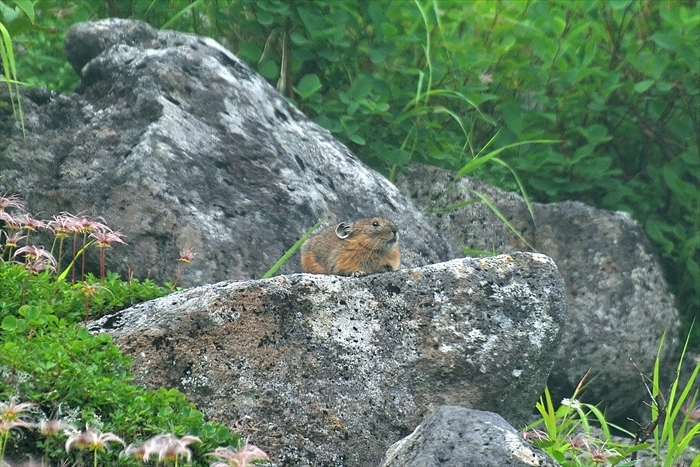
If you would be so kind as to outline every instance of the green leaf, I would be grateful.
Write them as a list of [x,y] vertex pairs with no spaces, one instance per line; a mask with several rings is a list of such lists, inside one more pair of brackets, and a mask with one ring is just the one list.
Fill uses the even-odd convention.
[[399,34],[399,32],[398,28],[394,25],[390,23],[386,22],[380,24],[380,29],[385,38],[389,39],[393,38]]
[[256,3],[260,8],[270,12],[276,15],[280,15],[285,16],[289,14],[289,6],[286,2],[276,1],[265,2],[261,1]]
[[593,124],[586,128],[578,127],[577,129],[586,139],[589,144],[594,146],[603,142],[609,141],[613,138],[608,135],[608,131],[606,127],[600,124]]
[[239,58],[248,62],[257,62],[262,55],[262,49],[255,44],[248,42],[244,42],[239,45],[238,53],[237,54]]
[[566,27],[566,20],[563,18],[559,16],[555,16],[549,20],[552,22],[550,23],[555,32],[557,36],[561,36],[564,31]]
[[384,151],[383,158],[388,164],[393,165],[402,165],[408,162],[411,158],[411,154],[407,151],[400,148],[395,148]]
[[683,197],[688,197],[692,200],[693,195],[697,195],[698,191],[698,187],[693,184],[683,181],[680,176],[676,171],[674,166],[670,164],[666,164],[662,170],[664,180],[669,188],[674,192]]
[[11,23],[19,17],[19,12],[14,9],[9,7],[0,0],[0,8],[1,22],[9,25]]
[[668,33],[659,31],[651,35],[650,38],[651,40],[661,47],[668,50],[672,52],[679,52],[682,48],[676,39],[669,34]]
[[649,89],[654,83],[656,81],[652,80],[646,80],[639,82],[634,85],[634,91],[638,93],[642,93]]
[[673,83],[663,82],[658,81],[660,82],[656,82],[656,87],[659,91],[664,92],[670,91],[674,87]]
[[594,145],[587,144],[578,148],[573,154],[572,159],[572,163],[576,163],[581,161],[582,159],[586,157],[592,153],[594,149]]
[[256,16],[258,23],[262,25],[263,26],[268,26],[270,25],[274,22],[274,18],[273,14],[266,10],[262,9],[258,9],[256,12]]
[[21,307],[20,310],[24,309],[25,310],[19,312],[24,316],[27,321],[34,321],[41,316],[41,312],[38,307],[34,306],[27,306],[25,307]]
[[350,140],[359,145],[364,145],[366,144],[366,140],[359,135],[357,134],[350,134],[348,136]]
[[340,58],[338,54],[335,50],[329,50],[319,50],[318,53],[319,56],[333,63],[337,62],[341,59]]
[[18,321],[14,316],[10,315],[4,318],[2,322],[2,329],[8,332],[14,332],[17,328]]
[[299,45],[307,45],[311,43],[312,41],[302,34],[296,31],[290,34],[290,38],[294,44]]
[[369,54],[370,60],[375,64],[380,64],[385,62],[387,57],[396,49],[395,44],[389,43],[377,48],[370,49]]
[[278,75],[278,68],[275,62],[271,60],[264,60],[258,67],[258,71],[264,78],[269,79],[275,79]]
[[89,339],[90,338],[90,334],[88,329],[84,327],[80,327],[76,335],[78,339],[85,340]]
[[317,11],[313,12],[308,8],[300,6],[297,10],[302,21],[308,30],[312,35],[314,37],[325,29],[325,21],[321,13]]
[[22,10],[32,23],[36,22],[35,21],[35,14],[34,7],[31,0],[13,0],[20,10]]
[[515,135],[519,135],[522,130],[522,113],[521,109],[517,104],[513,103],[507,103],[502,106],[501,110],[503,114],[504,121],[506,124],[507,128],[511,130]]
[[609,0],[609,5],[615,10],[623,10],[627,8],[633,0]]
[[587,42],[584,47],[584,53],[583,57],[581,61],[581,68],[585,68],[589,66],[595,56],[597,49],[597,44],[594,42]]
[[315,74],[308,74],[303,76],[296,87],[294,89],[300,96],[303,100],[309,97],[320,90],[322,86],[319,77]]
[[652,218],[645,223],[645,229],[650,238],[652,238],[661,248],[662,252],[667,256],[674,250],[675,245],[673,241],[667,238],[664,232],[666,225],[658,219]]

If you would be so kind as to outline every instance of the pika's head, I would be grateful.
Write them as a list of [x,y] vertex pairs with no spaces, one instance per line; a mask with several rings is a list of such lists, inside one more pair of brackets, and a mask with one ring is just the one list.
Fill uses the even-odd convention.
[[355,239],[359,241],[367,241],[371,243],[373,249],[391,249],[397,244],[399,237],[398,229],[396,225],[388,219],[381,217],[373,217],[375,218],[361,219],[351,223],[339,223],[335,230],[336,236],[341,239],[346,239],[350,240]]

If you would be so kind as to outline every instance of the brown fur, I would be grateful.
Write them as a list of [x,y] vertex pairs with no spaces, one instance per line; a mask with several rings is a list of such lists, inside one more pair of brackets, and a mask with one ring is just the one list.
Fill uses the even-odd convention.
[[[398,246],[399,233],[396,225],[388,219],[377,217],[366,219],[361,219],[351,224],[341,224],[336,227],[329,227],[307,240],[301,247],[301,265],[304,272],[319,274],[350,275],[359,275],[398,270],[400,262],[400,254]],[[348,235],[344,238],[340,238],[336,230],[343,236]]]

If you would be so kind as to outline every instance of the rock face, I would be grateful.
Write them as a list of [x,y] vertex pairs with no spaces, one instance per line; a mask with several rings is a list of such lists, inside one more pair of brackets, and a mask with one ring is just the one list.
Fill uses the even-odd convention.
[[[398,178],[397,186],[418,205],[427,209],[439,198],[433,208],[438,209],[476,198],[474,191],[485,195],[536,250],[551,257],[555,262],[567,285],[567,303],[568,317],[549,383],[555,398],[570,397],[579,380],[590,370],[596,381],[586,388],[587,401],[607,403],[607,415],[613,419],[639,404],[646,394],[639,375],[629,359],[633,360],[649,376],[663,331],[668,331],[661,367],[671,369],[670,359],[678,334],[679,320],[648,239],[641,228],[625,213],[600,210],[575,202],[544,204],[533,203],[534,222],[522,198],[512,193],[505,193],[479,180],[463,178],[452,184],[452,176],[443,170],[415,167]],[[433,218],[436,228],[463,248],[509,253],[528,250],[527,244],[519,238],[482,202],[454,209],[447,209]]]
[[554,467],[558,465],[545,454],[529,445],[502,417],[494,413],[452,406],[443,406],[437,410],[410,435],[391,446],[382,462],[381,467],[534,467]]
[[519,253],[483,259],[462,259],[420,268],[354,278],[297,274],[260,281],[226,282],[190,289],[107,316],[90,325],[94,331],[108,331],[123,350],[132,357],[136,379],[148,387],[178,387],[212,419],[226,424],[272,455],[273,460],[284,466],[364,467],[378,464],[389,445],[410,433],[424,417],[442,405],[451,404],[498,412],[518,427],[525,423],[548,375],[565,316],[563,283],[552,261],[543,255]]
[[[173,281],[180,249],[192,246],[199,255],[186,269],[181,285],[196,285],[223,280],[260,278],[318,219],[328,216],[328,224],[380,215],[392,219],[400,228],[403,266],[414,267],[461,256],[387,180],[364,165],[325,130],[311,122],[247,66],[213,40],[174,32],[160,32],[142,22],[111,19],[73,25],[66,36],[65,55],[82,78],[77,94],[59,95],[36,88],[22,93],[27,136],[26,142],[8,107],[0,115],[0,192],[20,193],[25,199],[28,211],[49,216],[65,211],[103,216],[110,226],[126,234],[128,247],[116,246],[107,267],[125,274],[132,269],[136,277],[150,277],[158,282]],[[279,273],[300,271],[297,260],[287,262]],[[0,100],[9,100],[3,88]]]

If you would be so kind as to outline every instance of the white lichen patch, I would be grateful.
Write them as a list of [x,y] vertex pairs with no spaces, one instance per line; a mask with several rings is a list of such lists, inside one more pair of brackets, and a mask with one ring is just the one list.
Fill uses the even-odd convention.
[[553,260],[549,256],[539,253],[530,253],[530,255],[533,261],[536,261],[541,263],[550,264],[554,267],[556,268],[556,265]]
[[230,308],[219,307],[214,309],[210,309],[209,315],[211,322],[217,326],[221,326],[229,322],[233,322],[240,318],[240,312],[237,311]]
[[320,340],[324,340],[329,339],[339,346],[348,350],[355,352],[367,353],[373,351],[375,347],[373,343],[375,334],[381,330],[378,322],[365,320],[353,315],[351,312],[341,312],[327,316],[322,320],[313,320],[311,324],[314,336]]
[[[348,350],[365,354],[374,350],[375,335],[382,330],[378,321],[367,317],[379,316],[378,304],[371,293],[365,289],[355,289],[350,294],[347,290],[343,291],[345,299],[341,302],[334,298],[327,288],[313,300],[321,306],[309,318],[309,323],[314,337],[320,341],[330,340],[339,346]],[[341,289],[345,287],[330,282],[331,288]]]
[[513,457],[525,464],[535,467],[541,465],[541,461],[529,447],[524,444],[521,438],[512,432],[504,431],[505,445],[507,449],[511,452]]
[[522,308],[531,308],[530,303],[537,300],[528,284],[524,282],[519,282],[513,281],[503,286],[500,286],[496,284],[492,284],[491,289],[492,289],[492,293],[491,297],[501,302],[510,301],[514,298],[518,298],[518,303],[527,302],[522,304]]
[[555,333],[551,328],[553,324],[552,320],[544,321],[541,319],[530,320],[528,327],[527,337],[531,345],[536,348],[539,349],[548,344],[551,335]]
[[207,387],[209,383],[207,377],[202,374],[197,375],[191,375],[183,376],[180,380],[181,385],[185,388],[198,388]]
[[501,339],[496,335],[490,335],[482,345],[474,353],[474,358],[467,358],[473,363],[479,364],[480,372],[487,373],[489,368],[493,368],[492,361],[499,358],[499,352],[502,348]]

